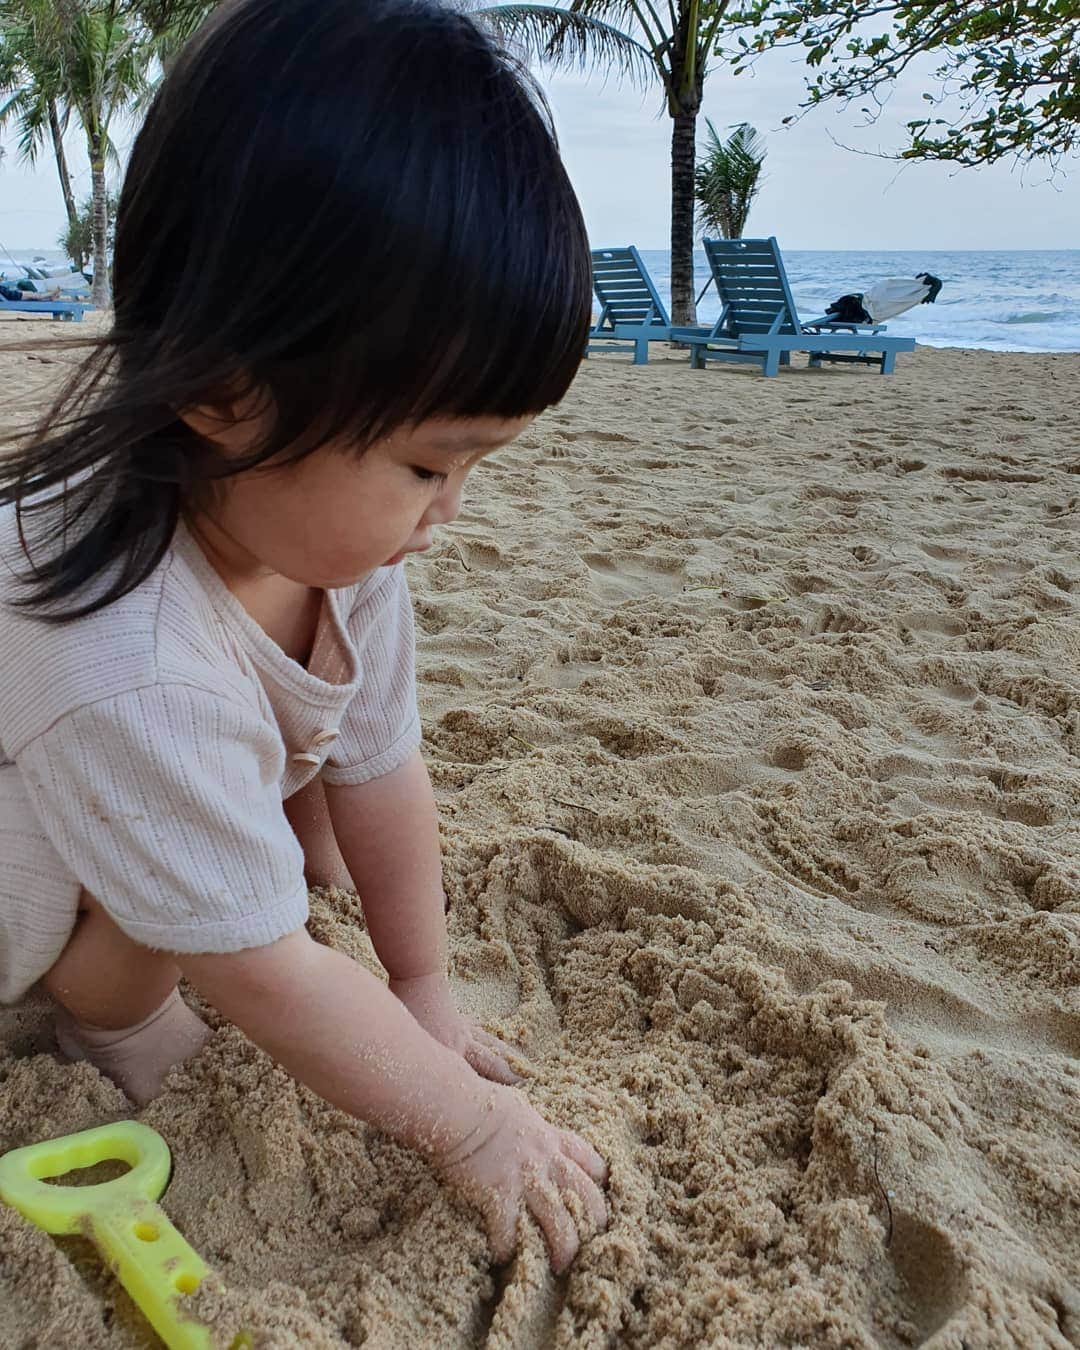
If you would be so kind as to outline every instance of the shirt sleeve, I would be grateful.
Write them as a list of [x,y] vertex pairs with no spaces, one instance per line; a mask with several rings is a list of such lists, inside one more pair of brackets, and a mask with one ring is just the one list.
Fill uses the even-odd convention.
[[201,689],[179,684],[153,686],[100,701],[66,715],[15,756],[32,804],[54,847],[85,889],[96,898],[123,931],[141,945],[177,952],[229,952],[271,943],[304,925],[308,910],[302,850],[284,814],[280,788],[285,753],[279,734],[252,709]]
[[357,785],[389,773],[404,763],[420,744],[421,730],[416,694],[414,622],[411,599],[401,564],[382,570],[378,584],[360,595],[349,618],[349,636],[360,662],[360,686],[344,713],[335,744],[322,771],[323,780],[332,785]]

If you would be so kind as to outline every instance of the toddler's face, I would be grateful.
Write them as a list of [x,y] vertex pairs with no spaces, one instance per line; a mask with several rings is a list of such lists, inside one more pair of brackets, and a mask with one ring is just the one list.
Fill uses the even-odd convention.
[[284,469],[269,471],[255,469],[224,480],[220,502],[209,511],[216,525],[257,563],[302,584],[324,588],[349,585],[373,569],[430,547],[435,526],[453,521],[459,513],[461,493],[467,475],[481,458],[515,439],[534,418],[506,420],[497,418],[433,419],[395,432],[359,456],[327,447]]

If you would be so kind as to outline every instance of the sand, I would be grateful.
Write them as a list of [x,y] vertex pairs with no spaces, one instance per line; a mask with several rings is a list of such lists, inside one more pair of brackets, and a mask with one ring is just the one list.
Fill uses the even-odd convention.
[[[174,1221],[224,1278],[226,1291],[198,1297],[223,1335],[245,1325],[259,1347],[847,1347],[1069,1347],[1080,1337],[1080,357],[919,351],[888,380],[863,369],[792,370],[769,382],[746,368],[696,371],[657,348],[647,369],[616,356],[590,359],[566,401],[476,475],[466,510],[426,559],[412,563],[428,761],[441,808],[455,980],[462,1002],[529,1057],[528,1095],[555,1120],[582,1131],[610,1161],[612,1222],[560,1280],[548,1275],[536,1229],[508,1269],[492,1271],[477,1218],[443,1192],[421,1160],[312,1097],[226,1025],[141,1116],[170,1141],[176,1168],[164,1202]],[[6,1347],[142,1348],[154,1344],[136,1311],[79,1239],[52,1240],[0,1208],[0,1339]],[[129,1114],[119,1092],[89,1069],[57,1060],[42,1003],[32,1001],[0,1022],[0,1150]],[[317,938],[373,963],[355,896],[315,892],[311,927]],[[40,391],[63,368],[9,349],[0,368]]]

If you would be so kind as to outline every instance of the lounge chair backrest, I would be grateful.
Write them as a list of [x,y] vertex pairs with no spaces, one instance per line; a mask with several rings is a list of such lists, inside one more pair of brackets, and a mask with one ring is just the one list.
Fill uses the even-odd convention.
[[704,246],[722,305],[721,321],[714,331],[737,337],[761,333],[796,334],[802,331],[776,239],[771,237],[766,239],[704,240]]
[[670,327],[670,319],[636,248],[631,247],[592,250],[593,283],[595,293],[600,304],[600,315],[596,328],[628,324]]

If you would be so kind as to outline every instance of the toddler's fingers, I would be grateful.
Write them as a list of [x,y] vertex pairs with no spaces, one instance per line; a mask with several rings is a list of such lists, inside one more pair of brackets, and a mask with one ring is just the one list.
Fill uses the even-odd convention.
[[465,1047],[464,1054],[465,1059],[477,1073],[490,1080],[511,1086],[515,1085],[521,1081],[504,1059],[485,1046],[473,1041]]
[[514,1255],[517,1245],[517,1227],[518,1211],[516,1206],[500,1198],[494,1198],[484,1206],[485,1225],[493,1258],[496,1264],[503,1264]]
[[598,1187],[580,1167],[563,1155],[559,1155],[553,1161],[553,1175],[564,1194],[571,1191],[578,1196],[585,1208],[596,1230],[602,1233],[608,1226],[608,1210],[606,1202]]
[[571,1131],[562,1131],[560,1136],[561,1150],[564,1154],[575,1162],[599,1185],[607,1184],[608,1168],[603,1158],[583,1138]]
[[536,1177],[527,1182],[525,1194],[528,1207],[541,1226],[548,1244],[551,1267],[557,1275],[563,1273],[572,1262],[580,1246],[580,1238],[572,1216],[557,1189],[550,1181]]
[[503,1056],[513,1055],[527,1061],[527,1057],[516,1047],[505,1042],[495,1035],[478,1026],[474,1030],[478,1039],[490,1049]]

